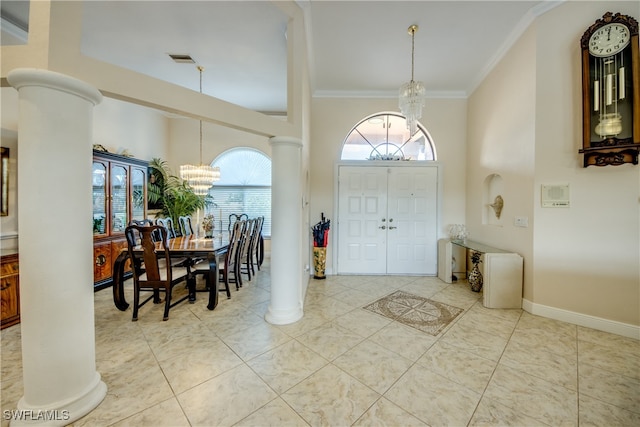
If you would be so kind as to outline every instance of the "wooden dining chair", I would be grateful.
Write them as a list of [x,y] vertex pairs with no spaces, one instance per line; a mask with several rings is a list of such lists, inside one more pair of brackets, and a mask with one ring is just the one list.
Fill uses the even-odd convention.
[[160,225],[166,228],[167,230],[168,238],[171,239],[176,237],[177,235],[176,231],[174,227],[173,220],[169,217],[165,218],[160,218],[156,219],[156,225]]
[[[238,243],[236,242],[241,234],[242,223],[238,222],[237,225],[231,233],[227,252],[224,257],[224,261],[218,265],[219,279],[223,281],[224,285],[223,289],[219,288],[218,291],[224,291],[229,300],[231,296],[229,283],[237,283],[237,274],[236,270],[237,262],[237,249]],[[190,273],[194,278],[198,275],[204,275],[206,286],[203,291],[209,291],[213,285],[211,282],[210,272],[211,270],[208,262],[205,258],[203,262],[193,263],[189,266]],[[234,278],[230,279],[229,272],[231,271]]]
[[[147,226],[152,226],[154,225],[152,220],[148,219],[145,219],[141,220],[131,220],[128,225]],[[155,242],[159,241],[160,240],[160,236],[158,233],[154,233],[152,236]]]
[[194,234],[194,231],[192,226],[191,217],[187,216],[181,216],[178,218],[180,231],[183,236],[186,236]]
[[[167,232],[165,228],[157,225],[147,226],[130,225],[125,230],[125,236],[127,240],[129,256],[133,265],[134,296],[133,315],[132,320],[137,322],[139,309],[152,299],[156,304],[161,302],[160,297],[160,291],[165,293],[165,303],[163,321],[168,320],[170,308],[187,299],[188,295],[172,303],[172,288],[185,280],[191,286],[195,286],[195,283],[189,283],[191,279],[187,268],[181,267],[175,267],[169,262],[165,261],[171,258],[167,244]],[[160,248],[156,250],[156,243],[152,237],[155,232],[160,236]],[[140,303],[140,294],[144,291],[150,291],[151,295]]]
[[231,231],[236,221],[244,221],[248,220],[248,215],[244,213],[242,214],[237,214],[233,213],[229,215],[229,218],[228,231]]
[[258,241],[256,246],[255,253],[256,263],[259,271],[263,263],[264,259],[264,244],[263,229],[265,220],[265,216],[260,216],[260,225],[258,233]]
[[[247,280],[251,282],[252,274],[250,263],[250,259],[251,237],[255,223],[255,219],[250,219],[245,222],[245,226],[243,232],[239,251],[240,277],[243,273],[247,275]],[[242,281],[239,285],[242,286]]]
[[245,221],[236,221],[234,224],[230,234],[228,250],[225,256],[224,263],[219,267],[220,275],[220,279],[224,281],[227,291],[230,283],[235,283],[238,291],[242,284],[239,268],[240,266],[239,261],[240,247],[245,225]]
[[262,230],[264,219],[264,217],[256,217],[253,231],[251,237],[251,244],[249,250],[249,261],[251,268],[252,274],[255,275],[255,269],[260,270],[261,265],[259,261],[259,247],[261,242],[262,236]]
[[[164,227],[167,231],[167,235],[168,239],[172,239],[177,237],[176,231],[173,225],[173,220],[169,217],[164,218],[160,218],[156,219],[156,225]],[[178,257],[171,257],[173,267],[188,267],[191,260],[183,256]]]

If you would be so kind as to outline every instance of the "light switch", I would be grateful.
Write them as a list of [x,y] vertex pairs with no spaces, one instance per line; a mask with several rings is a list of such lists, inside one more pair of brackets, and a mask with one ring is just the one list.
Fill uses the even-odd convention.
[[514,220],[514,225],[518,227],[528,227],[528,217],[515,217]]

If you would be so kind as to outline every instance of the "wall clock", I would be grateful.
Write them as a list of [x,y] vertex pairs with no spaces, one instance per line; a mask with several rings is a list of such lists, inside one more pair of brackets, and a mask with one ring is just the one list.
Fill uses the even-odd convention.
[[619,165],[627,163],[638,164],[638,156],[640,149],[640,71],[638,23],[633,17],[607,12],[586,30],[581,39],[582,63],[583,131],[583,147],[578,151],[584,155],[584,167],[591,166]]

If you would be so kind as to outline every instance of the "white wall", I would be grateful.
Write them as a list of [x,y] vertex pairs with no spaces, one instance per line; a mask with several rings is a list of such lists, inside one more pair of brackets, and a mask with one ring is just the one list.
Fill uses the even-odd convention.
[[[338,191],[334,186],[336,165],[340,158],[343,141],[353,126],[365,117],[378,112],[389,111],[398,111],[397,99],[369,99],[313,98],[311,112],[310,191],[310,224],[319,222],[321,211],[335,224],[335,200]],[[448,225],[456,223],[464,223],[465,201],[466,99],[427,99],[421,123],[426,127],[433,139],[439,161],[442,165],[443,189],[443,204],[441,211],[440,237],[446,237]],[[335,226],[331,229],[328,244],[326,274],[334,274],[333,258],[335,247]]]
[[[121,101],[105,98],[102,103],[94,108],[94,140],[88,143],[103,145],[109,152],[118,153],[125,149],[136,158],[144,160],[149,160],[154,157],[165,157],[168,151],[168,120],[164,115],[157,111]],[[18,214],[17,191],[17,158],[19,149],[18,142],[18,100],[17,91],[11,87],[1,88],[2,102],[2,147],[10,147],[10,168],[9,215],[5,217],[0,217],[0,236],[1,252],[6,253],[16,252],[18,248]],[[43,178],[35,175],[34,180]]]
[[[533,213],[533,190],[535,131],[535,27],[534,23],[476,90],[469,99],[468,127],[466,224],[470,233],[470,239],[517,253],[524,257],[524,294],[527,299],[533,295],[532,281],[534,266],[532,254],[534,218]],[[486,209],[486,201],[483,195],[485,178],[496,173],[502,177],[504,206],[498,226],[482,219]],[[529,228],[514,227],[514,216],[528,217]]]
[[[640,2],[568,2],[539,18],[537,24],[537,47],[536,172],[534,188],[535,201],[534,208],[535,215],[534,242],[535,269],[533,302],[542,306],[549,306],[628,324],[640,325],[640,229],[638,221],[640,217],[640,166],[630,165],[582,168],[582,157],[578,152],[582,141],[581,68],[579,40],[586,29],[607,11],[624,13],[640,19]],[[566,183],[570,185],[571,207],[567,209],[542,208],[540,204],[540,184]]]
[[[240,146],[254,148],[271,157],[271,149],[267,137],[253,134],[203,121],[202,160],[204,164],[209,164],[218,156],[226,150]],[[185,118],[171,118],[169,122],[168,130],[171,143],[166,156],[164,160],[168,160],[173,171],[177,173],[181,164],[198,164],[200,160],[199,129],[199,122],[193,119]]]
[[[611,331],[637,336],[640,323],[640,167],[631,165],[583,168],[580,153],[582,135],[581,66],[579,41],[584,31],[607,11],[619,12],[640,18],[640,2],[566,2],[537,18],[469,99],[469,133],[467,207],[467,222],[470,226],[472,238],[520,253],[525,259],[524,307],[535,313]],[[505,182],[505,220],[502,227],[483,225],[481,218],[481,183],[487,173],[500,173]],[[541,208],[541,184],[570,184],[571,208]],[[513,227],[513,216],[528,216],[529,229]]]
[[18,226],[17,179],[18,137],[17,133],[18,127],[18,91],[11,87],[2,87],[0,90],[1,115],[0,113],[1,146],[9,148],[10,152],[9,171],[9,193],[8,197],[9,207],[8,216],[0,217],[0,254],[14,253],[18,251]]
[[18,215],[17,192],[17,158],[18,154],[17,137],[17,132],[3,128],[1,129],[1,146],[9,149],[8,178],[8,215],[0,217],[0,255],[8,254],[18,252]]
[[167,157],[169,141],[168,126],[168,118],[162,113],[155,110],[129,103],[105,97],[101,103],[94,108],[94,144],[99,144],[105,147],[109,152],[120,153],[125,149],[135,158],[148,161],[155,157]]

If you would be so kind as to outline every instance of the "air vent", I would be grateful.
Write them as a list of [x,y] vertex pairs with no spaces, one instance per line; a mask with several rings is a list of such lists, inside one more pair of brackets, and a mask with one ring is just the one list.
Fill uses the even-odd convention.
[[195,63],[195,62],[191,56],[186,54],[169,54],[169,55],[173,60],[174,62],[179,63],[190,63],[188,64]]

